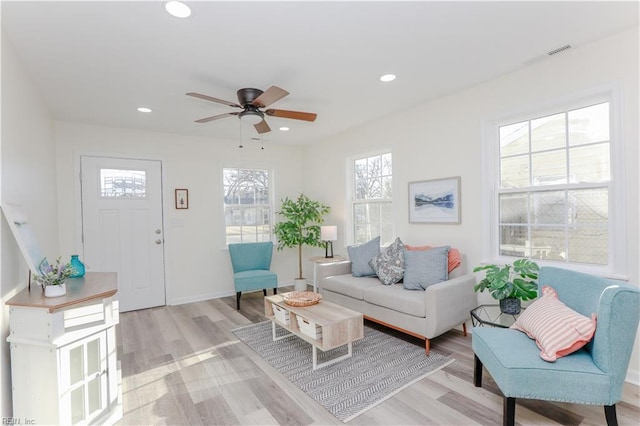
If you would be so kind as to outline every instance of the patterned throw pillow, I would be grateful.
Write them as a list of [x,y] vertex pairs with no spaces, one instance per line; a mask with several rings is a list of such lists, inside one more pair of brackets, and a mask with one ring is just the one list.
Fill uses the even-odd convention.
[[443,246],[424,251],[413,251],[405,250],[404,256],[405,260],[405,269],[403,283],[404,288],[408,290],[425,290],[429,286],[444,281],[448,280],[448,256],[449,246]]
[[531,338],[535,339],[537,346],[541,349],[540,356],[544,361],[553,362],[560,358],[578,350],[588,343],[594,335],[596,328],[596,318],[594,314],[589,318],[571,309],[558,299],[557,291],[549,286],[543,286],[542,291],[542,296],[530,305],[520,316],[511,328],[524,332]]
[[369,261],[380,253],[380,238],[379,236],[366,243],[355,246],[348,246],[347,249],[352,265],[352,274],[354,277],[375,276],[375,272],[369,264]]
[[377,256],[373,258],[369,261],[369,265],[373,268],[381,282],[385,285],[391,285],[397,283],[403,278],[404,270],[404,245],[399,237],[394,242],[386,248]]

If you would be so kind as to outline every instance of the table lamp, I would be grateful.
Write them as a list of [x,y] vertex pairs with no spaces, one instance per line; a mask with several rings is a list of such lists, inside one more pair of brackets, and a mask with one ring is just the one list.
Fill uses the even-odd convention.
[[321,240],[325,242],[325,258],[332,258],[334,257],[333,253],[333,249],[332,242],[337,240],[337,226],[321,226]]

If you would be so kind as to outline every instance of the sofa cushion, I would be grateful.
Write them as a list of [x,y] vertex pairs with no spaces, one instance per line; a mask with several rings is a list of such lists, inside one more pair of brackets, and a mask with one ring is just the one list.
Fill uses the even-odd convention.
[[425,297],[423,292],[418,295],[414,292],[405,290],[402,284],[393,284],[395,285],[371,287],[364,290],[364,298],[365,302],[380,306],[406,314],[422,318],[426,317]]
[[413,251],[405,250],[405,269],[403,281],[404,288],[408,290],[424,290],[431,285],[448,279],[448,256],[449,246],[443,246],[424,251]]
[[[462,256],[460,252],[457,248],[452,247],[449,251],[448,256],[448,272],[452,271],[460,265],[462,261]],[[416,251],[423,251],[432,249],[433,247],[428,245],[424,246],[417,246],[405,245],[405,250]]]
[[375,272],[368,262],[380,253],[380,238],[379,236],[366,243],[354,246],[348,246],[347,249],[352,265],[352,275],[355,277],[376,276]]
[[376,277],[354,277],[351,275],[347,274],[328,277],[323,279],[321,293],[324,289],[360,300],[364,300],[364,291],[369,288],[374,287],[383,287],[380,282]]
[[403,278],[404,270],[404,245],[399,237],[396,240],[390,245],[381,251],[380,254],[369,261],[370,266],[372,267],[382,284],[387,285],[395,284]]
[[530,338],[535,339],[537,346],[541,349],[540,357],[546,361],[553,362],[560,358],[576,351],[588,343],[594,335],[596,327],[595,313],[589,318],[571,309],[558,299],[557,291],[549,286],[543,286],[542,291],[542,296],[530,305],[510,328],[525,332]]

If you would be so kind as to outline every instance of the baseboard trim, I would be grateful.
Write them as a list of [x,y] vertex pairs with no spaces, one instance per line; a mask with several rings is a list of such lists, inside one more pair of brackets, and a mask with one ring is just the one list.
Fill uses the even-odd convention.
[[[234,296],[234,298],[236,294],[234,290],[228,291],[208,293],[197,295],[196,296],[182,297],[169,300],[165,303],[169,306],[173,306],[204,301],[212,299],[216,299],[225,297]],[[293,286],[293,280],[285,282],[278,282],[278,288],[289,286]]]

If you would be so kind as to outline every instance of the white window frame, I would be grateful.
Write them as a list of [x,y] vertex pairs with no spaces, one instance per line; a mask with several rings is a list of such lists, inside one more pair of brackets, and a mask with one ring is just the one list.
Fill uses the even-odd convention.
[[610,102],[610,146],[611,180],[607,186],[609,190],[608,250],[608,265],[592,265],[588,264],[534,259],[540,266],[552,266],[581,271],[619,280],[627,280],[626,207],[625,184],[624,149],[622,137],[622,112],[621,88],[616,84],[610,84],[550,101],[543,104],[531,105],[515,113],[497,118],[485,120],[483,124],[483,156],[482,163],[483,185],[483,214],[488,226],[483,226],[483,263],[506,264],[512,262],[517,258],[499,255],[499,204],[498,193],[500,174],[500,152],[499,127],[516,122],[529,120],[568,110],[581,108],[603,102]]
[[[381,199],[380,202],[391,202],[391,209],[394,210],[394,195],[396,192],[396,186],[394,176],[394,172],[395,168],[394,161],[395,156],[392,149],[387,148],[359,153],[350,155],[346,158],[346,201],[345,206],[346,210],[345,215],[346,219],[345,236],[345,241],[347,245],[351,245],[355,244],[355,221],[353,216],[354,206],[357,203],[355,199],[355,172],[354,165],[356,160],[386,154],[391,154],[392,158],[392,195],[391,199]],[[392,232],[395,236],[395,221],[392,220]],[[381,244],[385,243],[381,240]]]
[[[226,249],[228,246],[226,229],[225,202],[224,198],[225,192],[224,172],[226,169],[249,170],[258,170],[267,171],[269,182],[269,240],[274,242],[274,235],[275,203],[275,192],[274,173],[272,168],[261,165],[226,165],[222,165],[220,169],[220,184],[222,217],[222,237],[223,245]],[[259,206],[265,206],[263,205],[246,205],[246,207]]]

